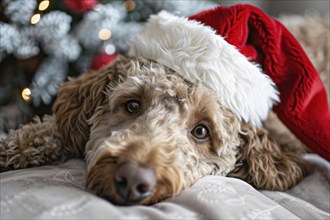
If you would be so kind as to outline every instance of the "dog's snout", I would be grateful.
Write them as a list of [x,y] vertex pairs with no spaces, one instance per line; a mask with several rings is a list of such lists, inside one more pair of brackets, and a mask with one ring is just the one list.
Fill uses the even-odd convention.
[[117,195],[118,194],[123,199],[125,204],[135,204],[151,195],[157,181],[157,178],[155,172],[152,168],[146,166],[142,166],[136,163],[132,162],[126,162],[119,165],[115,171],[114,180]]

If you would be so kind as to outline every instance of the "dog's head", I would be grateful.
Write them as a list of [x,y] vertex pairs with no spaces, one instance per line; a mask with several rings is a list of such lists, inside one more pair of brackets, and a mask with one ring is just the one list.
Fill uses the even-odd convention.
[[[199,179],[207,175],[226,175],[232,171],[234,176],[242,177],[258,187],[271,188],[275,185],[284,188],[292,185],[292,181],[284,184],[280,181],[272,180],[281,172],[271,166],[261,164],[263,170],[257,176],[258,166],[253,165],[263,151],[269,152],[274,144],[266,141],[267,134],[261,133],[251,125],[242,123],[232,112],[222,106],[218,96],[211,90],[200,84],[192,84],[186,81],[171,70],[155,62],[141,58],[130,58],[122,57],[108,67],[93,73],[88,73],[63,85],[59,92],[58,99],[54,106],[54,111],[58,125],[65,140],[72,152],[78,155],[84,152],[88,164],[86,178],[86,184],[90,190],[119,204],[150,204],[172,196],[195,183]],[[280,166],[293,173],[296,166]],[[283,160],[279,153],[271,153],[277,155],[276,161]],[[267,178],[263,177],[273,173],[277,175]],[[254,152],[253,147],[257,149],[257,156]],[[279,151],[277,145],[275,151]],[[267,163],[273,162],[267,159]]]
[[105,92],[107,100],[103,106],[99,106],[89,121],[91,127],[89,139],[86,146],[89,166],[87,180],[92,190],[119,203],[134,203],[138,202],[147,203],[152,203],[173,195],[192,184],[205,175],[212,174],[226,175],[235,165],[235,152],[239,143],[237,132],[238,121],[234,115],[220,106],[214,93],[201,85],[192,85],[188,83],[172,71],[157,63],[144,59],[131,59],[122,67],[127,71],[127,75],[122,77],[116,82],[110,83]]

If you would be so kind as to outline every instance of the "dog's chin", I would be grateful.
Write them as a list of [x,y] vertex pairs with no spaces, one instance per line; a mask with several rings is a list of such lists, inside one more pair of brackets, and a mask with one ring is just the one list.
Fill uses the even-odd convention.
[[119,206],[125,206],[142,205],[152,205],[156,203],[157,202],[151,202],[150,198],[149,200],[148,198],[142,201],[125,201],[121,198],[115,195],[111,196],[103,196],[101,197],[113,204]]
[[91,184],[88,188],[88,192],[89,191],[97,196],[106,200],[115,205],[122,206],[144,205],[147,206],[152,205],[164,200],[172,197],[178,194],[179,192],[175,194],[171,193],[168,193],[161,189],[159,188],[166,188],[166,186],[156,186],[156,188],[152,194],[148,197],[142,200],[126,200],[116,193],[115,189],[115,185],[106,180],[106,176],[103,180],[103,181],[100,179],[92,185]]
[[156,185],[156,186],[151,195],[141,200],[125,200],[125,198],[121,197],[115,190],[107,191],[110,193],[106,195],[104,194],[99,194],[95,193],[100,197],[103,198],[108,201],[115,205],[124,206],[142,205],[146,205],[147,206],[152,205],[169,198],[173,197],[175,195],[165,192],[167,191],[164,191],[165,186],[160,185]]
[[[114,160],[108,160],[105,158],[99,160],[93,166],[89,168],[86,174],[86,189],[92,193],[110,202],[115,205],[125,206],[140,205],[151,205],[161,200],[163,200],[157,195],[156,190],[148,197],[142,200],[134,201],[135,200],[125,201],[121,196],[117,195],[116,188],[114,183],[113,174],[117,166]],[[110,164],[109,161],[113,161]]]

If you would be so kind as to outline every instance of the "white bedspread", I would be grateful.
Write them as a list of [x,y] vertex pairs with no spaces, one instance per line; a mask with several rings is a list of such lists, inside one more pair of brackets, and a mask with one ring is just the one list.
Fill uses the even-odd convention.
[[330,166],[328,162],[315,155],[311,154],[305,157],[315,166],[314,172],[303,180],[300,184],[285,192],[258,191],[246,183],[240,180],[226,177],[208,176],[200,180],[192,187],[184,191],[176,197],[172,198],[151,206],[133,206],[129,207],[115,206],[108,202],[89,193],[84,190],[84,174],[85,164],[82,160],[72,159],[59,166],[47,166],[22,170],[12,171],[0,174],[0,190],[1,204],[0,215],[1,219],[330,219]]

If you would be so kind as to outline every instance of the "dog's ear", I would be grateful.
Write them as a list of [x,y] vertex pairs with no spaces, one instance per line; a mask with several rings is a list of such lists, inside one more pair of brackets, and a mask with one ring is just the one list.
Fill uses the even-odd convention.
[[118,80],[119,74],[125,74],[119,71],[119,66],[127,62],[128,58],[120,55],[113,63],[97,71],[90,71],[83,74],[76,78],[71,78],[60,87],[57,97],[52,109],[56,119],[56,122],[67,146],[71,151],[74,156],[81,156],[86,143],[89,137],[90,129],[88,122],[89,119],[93,114],[98,106],[104,105],[106,101],[105,91],[109,83]]
[[242,123],[240,134],[241,144],[238,153],[235,168],[228,176],[236,177],[244,180],[259,189],[274,190],[278,190],[283,191],[288,189],[296,184],[305,176],[309,173],[310,169],[309,165],[302,157],[302,153],[289,146],[281,146],[275,141],[270,138],[267,130],[263,128],[256,128],[249,124]]

